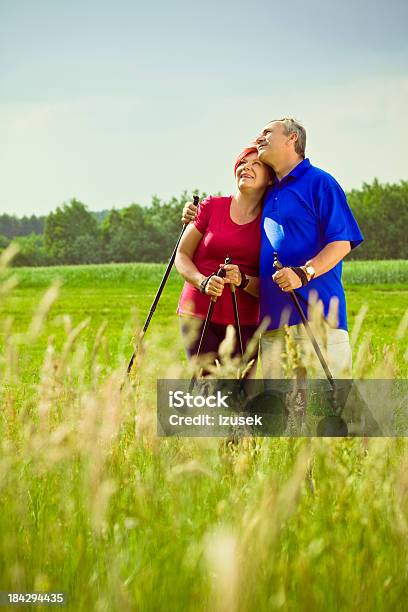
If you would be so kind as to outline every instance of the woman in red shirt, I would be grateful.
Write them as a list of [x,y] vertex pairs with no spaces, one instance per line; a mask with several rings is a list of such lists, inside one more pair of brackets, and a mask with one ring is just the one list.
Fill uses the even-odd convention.
[[[242,338],[244,349],[259,325],[258,278],[260,242],[260,225],[263,197],[267,186],[271,184],[271,169],[258,160],[257,149],[253,146],[243,151],[238,157],[234,169],[238,189],[235,196],[210,196],[200,203],[198,213],[193,223],[188,226],[179,245],[175,262],[176,268],[186,281],[181,294],[177,311],[181,320],[181,329],[188,357],[196,355],[211,296],[217,297],[205,343],[201,349],[202,353],[217,353],[219,345],[225,337],[227,324],[236,325],[230,292],[223,289],[231,282],[236,286]],[[195,338],[191,342],[191,317],[201,320]],[[223,265],[227,277],[221,278],[213,275]],[[232,257],[232,264],[224,265],[226,256]],[[239,353],[236,346],[235,354]]]

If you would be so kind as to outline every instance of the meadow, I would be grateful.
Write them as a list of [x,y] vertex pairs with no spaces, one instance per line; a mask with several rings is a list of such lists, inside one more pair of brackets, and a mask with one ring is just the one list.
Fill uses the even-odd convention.
[[[133,350],[132,342],[149,309],[164,268],[154,264],[109,265],[7,270],[0,279],[0,590],[66,592],[69,610],[218,610],[223,611],[276,610],[404,610],[408,593],[407,556],[408,526],[408,450],[405,438],[255,438],[231,444],[215,439],[169,439],[156,437],[155,391],[157,377],[188,377],[175,313],[181,281],[173,272],[147,335],[132,382],[122,387],[123,371]],[[407,329],[408,262],[346,262],[344,273],[350,326],[354,345],[356,375],[407,378],[408,346]]]

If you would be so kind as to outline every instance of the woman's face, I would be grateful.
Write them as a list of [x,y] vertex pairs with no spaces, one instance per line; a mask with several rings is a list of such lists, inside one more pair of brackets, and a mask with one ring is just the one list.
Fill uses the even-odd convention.
[[240,191],[249,190],[259,190],[266,189],[267,186],[271,184],[270,172],[268,167],[258,159],[258,156],[256,152],[250,152],[241,161],[236,170],[236,179],[238,188]]

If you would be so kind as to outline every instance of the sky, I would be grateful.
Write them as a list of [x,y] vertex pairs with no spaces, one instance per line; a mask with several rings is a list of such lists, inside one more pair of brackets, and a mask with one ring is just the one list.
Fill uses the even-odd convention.
[[404,0],[375,3],[365,0],[320,0],[281,2],[261,0],[224,0],[156,2],[88,0],[0,0],[0,213],[43,215],[75,197],[95,211],[137,203],[148,206],[154,194],[165,200],[196,188],[209,193],[234,193],[233,163],[238,153],[247,146],[270,119],[290,115],[301,121],[307,130],[307,155],[313,163],[334,175],[346,191],[377,178],[384,183],[408,180],[406,145],[408,137],[406,114],[408,107],[408,3]]

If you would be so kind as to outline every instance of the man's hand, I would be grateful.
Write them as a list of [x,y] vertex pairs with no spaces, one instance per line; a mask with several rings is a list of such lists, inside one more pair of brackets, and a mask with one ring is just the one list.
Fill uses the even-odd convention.
[[218,277],[217,275],[213,275],[209,280],[205,288],[205,293],[211,296],[217,297],[221,297],[224,287],[224,278]]
[[194,221],[195,218],[197,214],[197,208],[199,208],[195,206],[193,202],[187,202],[184,207],[182,213],[182,223],[185,225],[189,224],[190,222]]
[[277,283],[281,290],[285,292],[289,292],[302,286],[302,283],[298,275],[291,269],[286,267],[279,270],[272,276],[273,281]]
[[230,283],[236,285],[236,286],[240,285],[242,278],[241,273],[238,266],[234,264],[222,264],[224,269],[226,273],[226,277],[224,279],[225,283]]

